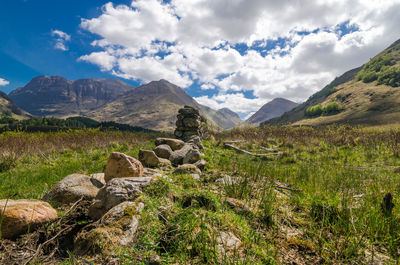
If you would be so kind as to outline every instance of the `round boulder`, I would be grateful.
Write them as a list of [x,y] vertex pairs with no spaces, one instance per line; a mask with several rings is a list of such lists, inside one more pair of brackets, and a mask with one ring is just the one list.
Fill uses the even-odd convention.
[[40,224],[45,223],[57,219],[57,212],[46,202],[38,200],[22,199],[24,200],[0,200],[0,216],[2,217],[1,224],[1,234],[2,238],[13,238],[26,232],[31,231]]
[[105,185],[104,176],[102,179],[100,174],[96,174],[92,177],[86,175],[78,174],[71,174],[66,177],[56,184],[43,198],[45,201],[49,201],[63,204],[67,204],[75,202],[80,199],[83,198],[87,200],[90,200],[95,198],[100,188],[101,188]]
[[154,150],[155,154],[160,158],[168,159],[172,153],[173,152],[170,146],[166,144],[164,144],[157,146]]

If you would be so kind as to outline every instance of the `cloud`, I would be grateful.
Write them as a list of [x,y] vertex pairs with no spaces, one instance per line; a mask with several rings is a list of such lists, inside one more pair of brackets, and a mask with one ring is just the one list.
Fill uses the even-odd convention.
[[66,43],[70,41],[71,37],[71,36],[64,32],[59,30],[52,30],[51,34],[54,38],[55,36],[55,41],[54,48],[59,50],[66,51],[68,50]]
[[5,86],[10,84],[10,82],[2,78],[0,78],[0,86]]
[[[276,97],[283,97],[298,102],[304,101],[312,94],[322,88],[335,77],[366,62],[381,50],[399,38],[400,34],[400,0],[386,1],[361,0],[299,1],[253,0],[197,0],[193,1],[173,0],[167,3],[157,0],[137,0],[128,5],[114,5],[110,3],[103,6],[101,15],[91,19],[83,19],[80,26],[99,37],[92,43],[98,51],[84,55],[79,59],[97,65],[104,71],[108,71],[117,76],[146,82],[163,78],[183,87],[199,84],[199,92],[204,94],[195,98],[201,103],[214,108],[228,107],[235,111],[247,114]],[[255,98],[246,97],[248,91],[252,92]]]

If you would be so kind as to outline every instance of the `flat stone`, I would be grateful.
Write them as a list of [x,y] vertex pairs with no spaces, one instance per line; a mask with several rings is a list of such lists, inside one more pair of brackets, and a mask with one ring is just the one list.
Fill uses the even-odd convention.
[[51,205],[46,202],[38,200],[25,199],[19,200],[10,200],[0,200],[0,216],[2,217],[1,224],[1,234],[2,238],[6,238],[11,239],[17,236],[27,232],[32,231],[40,224],[52,221],[58,218],[56,210],[51,207]]
[[107,182],[114,178],[142,177],[143,173],[143,167],[141,162],[134,158],[122,153],[117,152],[113,152],[110,156],[105,169],[105,181]]
[[243,201],[233,198],[227,198],[225,201],[229,206],[237,212],[251,212],[251,210]]
[[185,164],[178,166],[173,172],[173,174],[185,174],[190,173],[199,174],[200,176],[201,172],[200,169],[199,169],[195,166],[192,164]]
[[127,246],[133,242],[139,224],[140,214],[144,207],[144,203],[127,201],[115,206],[102,216],[100,220],[83,228],[76,237],[74,241],[74,252],[80,255],[91,254],[96,254],[111,255],[119,246]]
[[98,176],[92,177],[86,175],[78,174],[71,174],[66,177],[60,181],[48,192],[47,192],[43,198],[43,200],[62,204],[66,204],[73,203],[77,201],[82,198],[86,200],[91,200],[95,198],[98,192],[104,185],[104,179],[98,178]]
[[169,146],[170,146],[173,151],[181,149],[184,145],[184,142],[182,140],[170,138],[157,138],[155,141],[156,146],[163,145],[161,144],[165,144]]
[[132,201],[136,199],[142,192],[142,188],[150,184],[153,179],[152,177],[141,177],[139,178],[119,178],[113,179],[106,184],[106,186],[100,189],[92,205],[89,207],[88,214],[93,220],[97,220],[103,216],[103,214],[113,207],[123,202],[128,201]]

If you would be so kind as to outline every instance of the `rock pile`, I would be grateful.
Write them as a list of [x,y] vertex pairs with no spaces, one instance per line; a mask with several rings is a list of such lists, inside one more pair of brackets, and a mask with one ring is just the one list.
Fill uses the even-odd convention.
[[186,106],[179,111],[176,134],[180,135],[181,139],[159,138],[155,140],[156,147],[152,150],[140,150],[138,160],[125,154],[117,152],[111,153],[106,166],[104,172],[90,175],[75,174],[69,175],[60,181],[43,197],[44,201],[36,200],[0,200],[0,218],[1,236],[5,238],[13,238],[33,229],[43,223],[52,222],[60,224],[64,217],[58,218],[56,210],[52,208],[48,202],[63,205],[73,204],[72,208],[82,203],[83,213],[85,223],[79,226],[68,226],[64,229],[73,229],[68,233],[68,240],[72,241],[72,247],[77,254],[110,252],[120,246],[129,245],[134,239],[144,205],[139,198],[145,188],[155,180],[164,177],[160,168],[173,174],[188,174],[195,179],[200,179],[201,171],[207,163],[200,157],[204,156],[200,151],[203,147],[199,135],[199,129],[201,118],[198,111],[191,107]]
[[177,138],[182,140],[186,142],[193,138],[195,136],[200,137],[200,131],[201,123],[205,120],[200,114],[198,110],[192,107],[188,106],[183,106],[185,107],[178,110],[179,114],[177,115],[176,128],[174,134]]

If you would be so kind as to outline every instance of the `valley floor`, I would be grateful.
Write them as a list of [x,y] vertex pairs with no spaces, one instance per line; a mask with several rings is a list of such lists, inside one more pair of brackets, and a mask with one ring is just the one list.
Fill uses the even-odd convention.
[[[400,260],[400,208],[399,204],[400,180],[400,131],[399,127],[375,128],[341,127],[308,128],[270,127],[235,129],[212,136],[203,142],[206,148],[204,159],[209,162],[198,181],[187,175],[172,175],[168,169],[164,173],[168,178],[161,178],[146,189],[140,198],[145,207],[142,213],[135,243],[130,247],[114,249],[112,256],[104,253],[93,256],[78,256],[68,249],[51,257],[39,256],[32,260],[33,264],[82,264],[84,259],[100,264],[397,264]],[[153,141],[158,134],[106,132],[92,130],[57,133],[6,133],[0,135],[0,199],[41,198],[58,181],[69,174],[76,173],[88,174],[102,172],[110,153],[117,150],[137,158],[139,149],[150,149],[154,147]],[[26,238],[21,238],[14,242],[0,239],[0,264],[13,264],[12,250],[16,254]],[[395,206],[392,211],[383,211],[382,201],[387,193],[392,193]],[[241,153],[226,147],[225,142],[251,154]],[[59,209],[60,216],[67,209]]]

